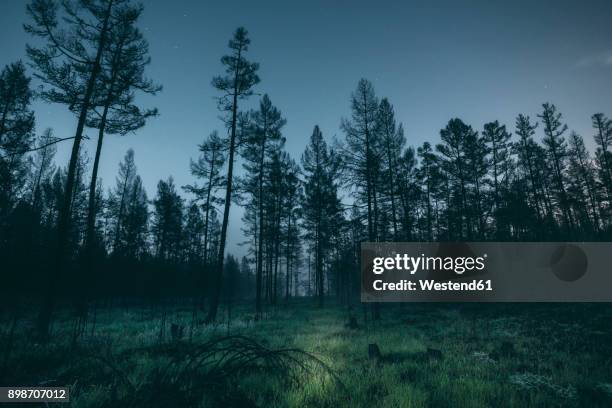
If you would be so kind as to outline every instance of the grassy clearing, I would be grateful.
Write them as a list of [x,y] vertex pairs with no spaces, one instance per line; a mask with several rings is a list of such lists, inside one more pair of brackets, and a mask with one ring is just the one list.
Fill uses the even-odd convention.
[[[365,321],[362,308],[352,310],[360,326],[354,330],[347,326],[349,312],[346,307],[332,306],[320,310],[303,300],[268,311],[264,320],[255,323],[249,318],[250,307],[236,308],[231,325],[198,326],[192,340],[171,341],[169,330],[163,343],[159,343],[160,313],[147,308],[100,310],[98,317],[98,328],[93,336],[87,335],[74,350],[70,345],[71,318],[65,313],[55,324],[53,342],[43,345],[31,341],[32,325],[26,320],[21,321],[6,377],[11,385],[33,385],[41,383],[73,386],[71,407],[151,406],[186,406],[339,407],[373,407],[608,406],[612,406],[612,346],[611,307],[604,305],[391,305],[384,307],[381,321]],[[233,374],[229,365],[211,371],[224,357],[222,353],[215,354],[200,368],[188,372],[179,383],[166,373],[168,365],[177,358],[182,365],[204,343],[229,334],[255,339],[257,353],[289,349],[303,350],[315,356],[319,361],[289,352],[277,366],[264,358]],[[168,323],[184,324],[187,332],[191,316],[189,309],[176,307],[168,313]],[[383,356],[378,360],[368,358],[368,346],[376,342]],[[188,398],[182,395],[185,378],[196,391]],[[9,316],[3,316],[1,330],[6,332]]]

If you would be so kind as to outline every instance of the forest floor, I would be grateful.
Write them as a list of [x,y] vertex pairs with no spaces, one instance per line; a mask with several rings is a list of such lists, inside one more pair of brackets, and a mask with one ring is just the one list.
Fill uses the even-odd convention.
[[[235,306],[231,323],[212,326],[198,325],[192,334],[189,328],[192,315],[188,307],[168,308],[164,336],[160,340],[161,310],[148,308],[124,308],[102,309],[98,312],[95,334],[85,333],[76,346],[71,341],[73,320],[66,310],[56,321],[52,340],[44,345],[32,340],[33,324],[23,317],[20,321],[1,385],[70,385],[71,402],[60,406],[85,407],[219,406],[300,407],[371,407],[612,406],[612,306],[604,304],[419,304],[383,305],[380,321],[367,320],[362,306],[352,309],[332,305],[318,310],[310,298],[269,309],[262,320],[252,321],[251,306]],[[0,351],[4,350],[9,317],[0,314]],[[378,346],[380,356],[368,352],[370,343]],[[178,325],[172,338],[172,322],[184,327],[182,338]],[[356,317],[353,325],[349,324],[350,316]]]

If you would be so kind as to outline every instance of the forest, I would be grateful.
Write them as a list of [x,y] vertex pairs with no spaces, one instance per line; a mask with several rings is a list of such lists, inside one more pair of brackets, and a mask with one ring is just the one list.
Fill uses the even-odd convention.
[[[36,384],[51,377],[73,386],[73,406],[297,406],[366,406],[376,401],[385,406],[486,406],[495,405],[548,406],[607,405],[612,399],[609,370],[596,362],[610,349],[609,309],[602,305],[493,306],[488,309],[459,305],[419,306],[360,304],[360,242],[495,241],[609,241],[612,236],[612,120],[604,113],[592,112],[592,134],[574,133],[553,101],[543,101],[539,112],[518,112],[514,123],[502,123],[494,117],[487,123],[470,124],[452,117],[429,142],[413,146],[389,98],[377,94],[372,82],[361,78],[347,100],[345,117],[339,118],[342,134],[332,138],[314,123],[311,134],[285,134],[286,118],[259,76],[267,67],[258,63],[256,48],[243,26],[228,34],[227,52],[220,56],[220,70],[204,92],[217,99],[219,121],[185,157],[193,182],[178,186],[171,175],[157,183],[157,191],[146,191],[137,165],[148,158],[131,149],[121,158],[103,154],[105,137],[146,132],[146,124],[164,113],[139,102],[143,95],[161,95],[164,86],[146,73],[151,60],[148,41],[138,24],[145,6],[132,0],[29,0],[24,28],[30,37],[23,59],[3,66],[0,76],[0,365],[0,385]],[[72,114],[74,134],[59,136],[37,118],[31,106],[34,100],[63,105]],[[239,258],[228,252],[228,225],[232,206],[242,207],[241,227],[246,255]],[[531,357],[563,332],[574,346],[590,338],[577,352],[558,344],[543,370]],[[382,384],[375,390],[333,360],[361,358],[367,380]],[[451,384],[449,378],[467,359],[482,383]],[[293,158],[283,145],[291,137],[309,139],[301,156]],[[559,380],[554,374],[567,353],[583,353],[583,363],[573,362]],[[116,180],[103,180],[97,175],[101,160],[117,164]],[[285,373],[258,397],[256,392],[270,369]],[[55,159],[58,143],[72,146],[67,164]],[[575,385],[588,366],[598,381]],[[569,319],[538,329],[536,319]],[[85,131],[96,143],[95,151],[84,150]],[[508,373],[501,379],[485,372],[489,366]],[[423,391],[436,385],[446,390],[445,397]],[[377,343],[383,351],[368,355],[365,344]],[[522,342],[501,332],[526,332]],[[247,100],[258,101],[255,109],[244,109]],[[406,325],[406,333],[392,331],[397,324]],[[331,350],[317,346],[322,341],[332,342]],[[473,399],[474,388],[487,397]],[[277,339],[266,339],[266,333],[278,333]],[[83,357],[100,353],[87,364]],[[438,328],[431,320],[449,323]],[[576,318],[588,328],[575,327]],[[78,363],[66,355],[80,355]],[[291,392],[282,389],[288,380]]]

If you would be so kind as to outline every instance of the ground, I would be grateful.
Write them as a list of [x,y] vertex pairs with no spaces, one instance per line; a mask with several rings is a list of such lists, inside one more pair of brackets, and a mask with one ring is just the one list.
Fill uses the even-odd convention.
[[[32,340],[33,324],[24,316],[20,321],[5,374],[7,385],[71,385],[71,407],[152,406],[371,407],[612,406],[612,307],[604,304],[461,304],[408,304],[383,306],[380,321],[371,321],[369,311],[360,305],[350,308],[332,303],[320,310],[310,298],[268,309],[262,320],[253,321],[250,305],[234,305],[231,324],[227,325],[225,308],[221,312],[222,324],[215,326],[198,325],[192,335],[189,328],[192,316],[189,306],[167,307],[166,329],[160,342],[161,309],[146,307],[123,307],[99,308],[95,333],[87,331],[75,346],[71,341],[72,319],[67,311],[61,313],[55,324],[52,340],[44,344]],[[4,339],[10,319],[3,314],[0,329]],[[378,346],[380,357],[368,352],[370,343]],[[172,323],[185,327],[181,336],[178,325],[172,338]]]

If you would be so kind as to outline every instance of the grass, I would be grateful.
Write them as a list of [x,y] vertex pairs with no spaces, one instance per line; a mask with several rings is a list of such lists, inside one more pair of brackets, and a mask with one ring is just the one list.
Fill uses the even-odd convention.
[[[612,406],[612,307],[604,304],[483,304],[479,305],[421,304],[385,305],[380,321],[365,320],[361,305],[350,312],[346,307],[334,306],[318,309],[307,299],[270,309],[263,320],[252,322],[250,304],[235,308],[231,325],[198,326],[190,343],[187,338],[172,342],[169,328],[163,343],[159,343],[160,313],[148,308],[99,310],[96,334],[87,334],[75,349],[70,345],[71,319],[66,310],[55,322],[53,341],[43,345],[32,341],[33,323],[22,318],[5,377],[8,385],[71,385],[71,407],[156,406],[367,407],[479,407],[502,406],[532,407],[551,406]],[[169,363],[177,359],[183,365],[196,350],[210,349],[215,340],[228,335],[253,340],[259,357],[244,369],[234,372],[220,363],[228,355],[214,352],[205,365],[188,373],[181,381],[172,381],[167,370]],[[168,323],[184,324],[186,334],[192,314],[187,307],[175,307],[168,314]],[[368,344],[376,343],[381,351],[381,359],[368,358]],[[267,354],[281,353],[281,364],[270,364]],[[357,317],[358,328],[348,328],[349,312]],[[10,317],[2,316],[0,333],[6,333]],[[185,377],[192,392],[187,398]],[[242,349],[240,344],[219,349]],[[210,367],[221,366],[213,377]],[[135,397],[136,391],[147,394]]]

